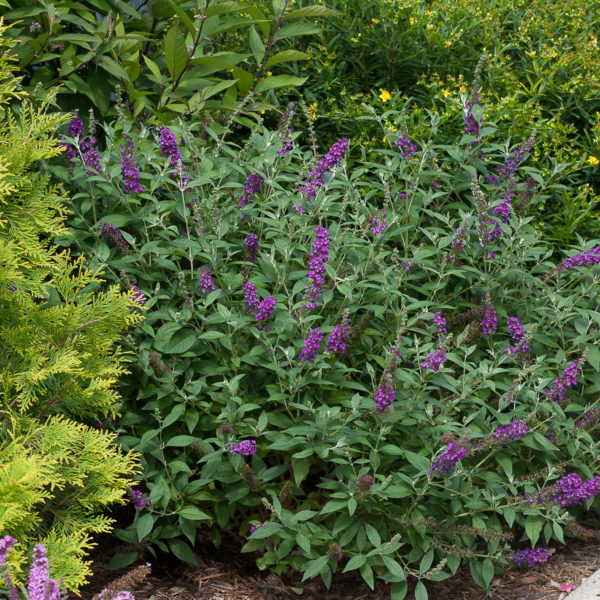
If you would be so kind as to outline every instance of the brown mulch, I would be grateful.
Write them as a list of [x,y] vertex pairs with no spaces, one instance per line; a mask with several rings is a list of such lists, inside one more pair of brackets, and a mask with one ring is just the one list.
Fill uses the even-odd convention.
[[[377,580],[375,590],[371,590],[356,573],[336,574],[330,590],[315,580],[301,583],[299,577],[283,578],[257,569],[254,564],[255,555],[239,553],[239,540],[232,539],[224,540],[222,547],[215,550],[208,535],[201,535],[196,547],[197,567],[175,562],[173,557],[155,561],[146,557],[152,563],[151,574],[143,581],[127,588],[139,600],[146,600],[153,596],[157,600],[331,600],[390,600],[389,588]],[[508,569],[505,575],[494,579],[490,597],[473,582],[468,571],[459,571],[456,576],[441,582],[426,582],[430,600],[562,600],[568,598],[568,593],[560,590],[561,585],[569,584],[575,588],[600,567],[600,545],[575,541],[553,555],[547,563],[528,570]],[[81,600],[89,600],[107,585],[134,568],[107,571],[103,569],[117,549],[119,543],[109,536],[102,536],[97,539],[98,549],[92,554],[94,579],[80,591]],[[292,586],[304,588],[301,595],[291,589]],[[405,599],[414,600],[414,596],[410,591]]]

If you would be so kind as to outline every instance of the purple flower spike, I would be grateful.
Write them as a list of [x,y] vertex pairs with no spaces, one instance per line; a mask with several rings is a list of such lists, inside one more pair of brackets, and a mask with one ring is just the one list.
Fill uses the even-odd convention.
[[467,453],[466,447],[456,442],[450,442],[441,455],[432,462],[430,470],[430,478],[440,473],[449,473],[456,465],[460,461],[464,459]]
[[506,426],[499,426],[493,433],[491,437],[491,443],[494,445],[500,445],[515,441],[526,435],[528,431],[527,422],[516,419]]
[[254,310],[258,308],[260,302],[257,291],[256,287],[251,282],[247,282],[243,287],[245,301],[248,311],[252,312]]
[[600,246],[596,246],[590,250],[567,258],[557,265],[557,269],[562,270],[568,270],[580,266],[592,266],[600,263]]
[[145,188],[138,183],[140,177],[135,160],[135,147],[132,139],[129,137],[125,147],[121,146],[121,157],[122,155],[121,164],[122,176],[124,181],[123,188],[126,193],[135,193],[144,192]]
[[264,182],[264,178],[257,174],[251,173],[247,178],[244,185],[244,189],[242,193],[239,198],[238,208],[241,209],[245,206],[250,202],[252,196],[260,191],[261,186]]
[[417,145],[412,142],[409,138],[404,136],[400,136],[396,143],[400,151],[401,156],[405,159],[409,159],[412,158],[418,149]]
[[100,173],[101,167],[100,158],[96,144],[96,139],[93,137],[81,143],[81,148],[83,155],[84,165],[90,168],[85,170],[86,174],[94,175]]
[[159,145],[164,158],[169,160],[169,167],[178,171],[170,176],[174,179],[179,177],[181,185],[184,186],[189,182],[189,177],[186,172],[186,167],[183,163],[183,161],[175,135],[168,128],[163,128],[160,132]]
[[252,534],[259,528],[264,526],[264,523],[260,523],[260,522],[253,525],[250,528],[250,534]]
[[121,254],[125,255],[129,253],[130,248],[119,229],[115,226],[113,224],[101,221],[99,225],[99,228],[104,237],[111,241],[114,246],[120,250]]
[[532,568],[537,563],[543,563],[547,562],[553,549],[547,548],[537,548],[533,549],[527,549],[516,551],[512,556],[512,561],[518,566]]
[[557,402],[563,400],[565,396],[566,390],[575,387],[578,381],[578,376],[581,375],[581,368],[586,359],[580,358],[567,365],[569,366],[554,381],[550,389],[546,391],[546,394],[549,399]]
[[329,235],[327,229],[321,226],[317,226],[313,231],[315,238],[313,243],[309,266],[309,270],[307,274],[308,283],[306,287],[306,291],[308,298],[305,310],[315,309],[316,305],[316,299],[321,297],[325,274],[325,265],[327,264],[329,256]]
[[374,481],[372,476],[369,474],[364,474],[359,476],[356,482],[357,489],[363,492],[368,491],[371,489]]
[[388,215],[386,213],[382,213],[372,219],[372,223],[371,230],[374,235],[378,235],[384,231],[387,226],[385,219]]
[[245,239],[245,247],[248,258],[254,262],[256,262],[256,256],[259,247],[259,243],[258,236],[253,233],[248,235]]
[[300,361],[306,361],[310,362],[315,359],[319,352],[321,343],[324,333],[319,329],[313,329],[310,333],[308,338],[304,342],[304,346],[298,357]]
[[500,204],[493,209],[493,213],[498,216],[504,224],[508,224],[511,210],[511,205],[510,201],[506,200]]
[[446,323],[446,319],[442,315],[440,311],[437,311],[434,316],[433,321],[436,327],[436,333],[441,337],[447,334]]
[[444,348],[436,348],[436,350],[430,353],[425,361],[421,363],[421,367],[427,370],[428,369],[437,372],[443,366],[446,359],[446,354]]
[[8,535],[0,539],[0,568],[4,564],[7,554],[16,543],[18,540]]
[[340,352],[342,355],[346,349],[346,342],[349,336],[350,330],[350,325],[348,320],[344,318],[341,323],[334,326],[327,342],[327,349],[334,352]]
[[492,334],[496,331],[497,327],[497,317],[496,312],[494,306],[491,301],[489,294],[486,299],[487,300],[484,308],[483,317],[480,323],[481,328],[484,335]]
[[34,549],[32,564],[30,568],[28,586],[27,588],[30,600],[60,600],[60,591],[57,582],[50,578],[48,571],[49,564],[44,544],[37,544]]
[[257,451],[257,444],[256,440],[248,439],[250,440],[244,440],[238,443],[232,442],[227,443],[225,447],[228,448],[231,454],[240,454],[244,456],[254,455]]
[[276,304],[276,300],[274,296],[270,295],[260,302],[255,318],[257,322],[262,320],[266,321],[271,315],[273,311]]
[[206,267],[198,268],[201,291],[204,295],[205,294],[211,291],[215,291],[216,287],[212,279],[210,269]]
[[375,394],[375,402],[377,410],[383,410],[387,406],[392,404],[396,395],[396,390],[393,386],[391,375],[386,372],[382,378],[382,382]]
[[342,138],[335,142],[331,147],[325,156],[319,161],[314,170],[310,172],[308,176],[300,190],[306,199],[308,200],[314,197],[319,189],[324,186],[324,175],[340,162],[348,150],[348,138]]

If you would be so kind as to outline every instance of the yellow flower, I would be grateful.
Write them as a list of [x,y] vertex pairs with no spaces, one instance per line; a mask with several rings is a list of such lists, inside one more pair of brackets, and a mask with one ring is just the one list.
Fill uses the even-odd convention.
[[272,72],[271,71],[267,71],[267,75],[268,77],[272,76]]
[[386,102],[391,99],[391,95],[389,91],[385,90],[382,90],[380,95],[379,98],[380,98],[382,102]]
[[266,111],[265,110],[261,110],[260,113],[261,114],[265,114]]
[[317,103],[316,102],[312,104],[311,104],[309,108],[309,117],[311,120],[315,120],[316,116],[317,107]]
[[448,91],[447,89],[442,91],[443,96],[446,97],[450,94],[449,89]]
[[446,47],[450,47],[452,44],[452,42],[450,41],[446,41],[445,44]]
[[374,24],[378,24],[381,22],[377,19],[373,18],[372,20],[371,18],[371,22]]
[[428,23],[426,27],[428,28],[426,29],[432,29],[434,28],[434,24],[430,23]]
[[414,19],[415,18],[411,17],[409,19],[409,24],[412,25],[414,24]]
[[600,161],[594,156],[590,155],[588,158],[588,162],[592,165],[598,165]]
[[466,93],[467,89],[465,86],[460,86],[460,89],[459,87],[460,92],[465,93]]

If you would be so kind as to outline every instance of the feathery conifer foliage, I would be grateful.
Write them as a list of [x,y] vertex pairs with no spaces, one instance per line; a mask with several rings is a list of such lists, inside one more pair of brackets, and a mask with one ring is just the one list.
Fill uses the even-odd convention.
[[21,542],[8,559],[17,581],[35,543],[41,542],[47,545],[51,575],[63,577],[66,588],[77,590],[89,573],[84,554],[91,546],[90,533],[109,531],[112,521],[101,512],[112,503],[124,502],[125,488],[138,467],[136,454],[123,452],[115,443],[115,434],[89,427],[82,422],[116,415],[120,403],[115,387],[126,357],[116,342],[124,330],[141,320],[141,307],[131,292],[121,293],[116,286],[100,292],[101,278],[52,244],[53,236],[65,232],[63,204],[59,189],[50,185],[48,177],[36,172],[36,162],[56,155],[64,150],[52,134],[62,117],[45,113],[45,106],[35,108],[20,88],[8,42],[3,37],[5,29],[0,20],[0,536],[11,535]]

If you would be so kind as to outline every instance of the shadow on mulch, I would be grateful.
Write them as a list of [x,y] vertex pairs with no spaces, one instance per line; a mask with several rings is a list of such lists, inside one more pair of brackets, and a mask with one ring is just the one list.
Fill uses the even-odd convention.
[[[153,596],[157,600],[280,600],[296,598],[300,600],[390,600],[389,588],[381,582],[376,582],[375,590],[371,590],[357,573],[336,574],[330,590],[315,580],[300,583],[301,576],[281,577],[257,569],[254,563],[255,554],[240,554],[239,549],[243,541],[234,535],[224,536],[222,547],[215,549],[210,539],[210,532],[201,531],[195,550],[199,566],[195,567],[179,562],[170,555],[157,559],[145,555],[136,565],[152,562],[151,573],[141,583],[126,588],[139,600],[146,600]],[[492,583],[492,593],[489,597],[476,585],[467,571],[459,571],[456,576],[441,582],[426,582],[430,600],[564,600],[569,594],[560,590],[561,585],[569,584],[575,588],[600,567],[600,545],[575,541],[551,557],[547,563],[528,570],[508,569],[504,576],[496,578]],[[79,599],[89,600],[109,584],[131,571],[135,565],[124,569],[106,571],[104,567],[119,548],[120,543],[108,534],[96,538],[97,546],[91,557],[94,576],[90,583],[81,589]],[[300,596],[289,587],[302,587],[304,591]],[[414,595],[409,591],[405,600],[414,600]]]

